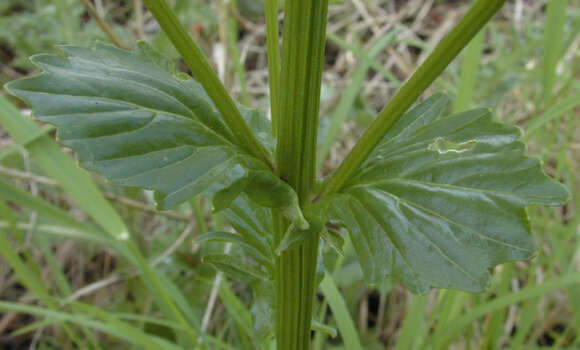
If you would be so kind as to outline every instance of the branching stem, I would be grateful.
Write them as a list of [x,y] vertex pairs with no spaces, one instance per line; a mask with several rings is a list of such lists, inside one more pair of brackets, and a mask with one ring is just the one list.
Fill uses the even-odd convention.
[[379,114],[377,118],[366,131],[359,141],[340,166],[336,173],[327,180],[322,191],[315,200],[341,190],[348,180],[362,164],[398,118],[402,116],[444,70],[471,40],[502,7],[507,0],[477,0],[475,4],[445,38],[441,41],[423,64],[417,70],[398,92],[390,102]]

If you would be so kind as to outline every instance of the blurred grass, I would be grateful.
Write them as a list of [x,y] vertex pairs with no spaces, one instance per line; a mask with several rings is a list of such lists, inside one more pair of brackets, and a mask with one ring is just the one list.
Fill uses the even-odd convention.
[[[115,189],[77,168],[72,158],[53,141],[53,130],[40,128],[0,95],[0,167],[31,175],[23,179],[0,171],[0,316],[0,347],[8,349],[113,349],[128,346],[132,349],[193,348],[194,338],[210,349],[253,349],[259,347],[251,317],[249,287],[224,278],[215,290],[216,274],[212,268],[199,263],[202,252],[223,253],[224,244],[192,245],[189,237],[224,228],[223,218],[212,215],[210,205],[201,197],[175,210],[192,219],[193,232],[185,232],[187,223],[105,200],[104,192],[151,203],[149,194],[129,189]],[[572,202],[561,208],[529,208],[529,213],[540,250],[533,261],[507,264],[492,270],[492,284],[486,292],[474,295],[456,291],[435,291],[423,296],[412,296],[396,285],[366,286],[348,245],[342,258],[329,249],[323,253],[327,272],[320,289],[317,320],[339,330],[336,337],[329,336],[327,326],[315,331],[313,349],[537,349],[580,349],[580,205],[578,197],[580,174],[580,5],[579,0],[515,1],[472,43],[431,90],[446,89],[455,97],[454,112],[477,106],[492,106],[498,118],[524,128],[530,153],[541,157],[549,174],[566,184],[574,195]],[[423,14],[423,2],[412,12],[413,2],[396,8],[388,1],[336,1],[332,4],[325,81],[327,115],[323,119],[321,168],[332,169],[369,121],[369,114],[387,102],[389,94],[407,77],[407,70],[430,48],[439,28],[469,3],[438,1]],[[244,104],[269,107],[266,81],[265,32],[260,0],[212,3],[197,0],[172,2],[182,20],[210,54],[221,44],[227,55],[224,77],[236,77],[227,82]],[[107,39],[93,20],[85,16],[81,4],[70,0],[7,0],[0,3],[0,83],[33,72],[25,57],[51,48],[54,43],[88,43],[96,38]],[[175,52],[147,16],[140,21],[133,13],[140,0],[124,3],[104,1],[105,19],[124,42],[133,42],[141,31],[161,50],[176,59]],[[382,21],[392,27],[382,33],[381,14],[396,10],[399,16]],[[215,14],[228,18],[221,36]],[[206,307],[213,288],[217,294],[214,307]],[[59,187],[38,181],[51,178]],[[202,329],[205,314],[210,322]]]

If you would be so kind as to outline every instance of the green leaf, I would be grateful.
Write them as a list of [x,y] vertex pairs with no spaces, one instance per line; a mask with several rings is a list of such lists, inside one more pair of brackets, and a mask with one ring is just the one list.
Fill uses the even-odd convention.
[[309,225],[308,221],[304,217],[299,205],[298,197],[292,188],[282,181],[272,181],[272,176],[266,173],[257,174],[250,179],[248,184],[245,189],[249,197],[257,203],[263,206],[271,208],[282,208],[281,213],[298,227],[303,230],[308,229]]
[[198,243],[207,242],[213,242],[217,241],[222,242],[231,242],[236,244],[243,248],[245,252],[249,254],[259,263],[272,271],[274,267],[273,259],[273,255],[266,256],[258,249],[261,247],[255,247],[250,243],[245,240],[244,236],[228,232],[209,232],[200,236],[196,237],[194,241]]
[[563,186],[546,176],[539,161],[525,156],[525,145],[519,141],[521,134],[519,129],[493,121],[490,110],[478,109],[451,116],[442,115],[449,101],[446,95],[436,95],[415,107],[395,123],[366,161],[341,192],[328,198],[328,213],[331,221],[348,229],[366,278],[371,283],[380,284],[387,276],[403,283],[413,292],[424,293],[432,287],[452,288],[475,292],[480,291],[489,284],[488,268],[504,262],[534,257],[536,247],[530,232],[531,228],[525,208],[530,203],[558,205],[567,201],[569,194]]
[[341,234],[331,229],[326,229],[321,232],[321,237],[326,241],[328,245],[336,251],[340,256],[344,256],[344,252],[343,248],[345,244],[345,241]]
[[156,51],[147,43],[143,41],[138,41],[137,44],[136,51],[139,55],[147,58],[150,62],[154,63],[162,69],[170,73],[175,74],[176,72],[176,65],[174,61]]
[[[13,82],[7,85],[8,91],[28,103],[39,120],[57,125],[60,142],[76,151],[81,165],[100,174],[116,185],[153,189],[159,208],[166,209],[199,194],[211,195],[234,186],[233,194],[238,195],[257,177],[264,186],[271,186],[279,196],[261,204],[290,208],[295,220],[300,220],[297,196],[290,187],[274,175],[264,162],[250,155],[234,142],[233,134],[201,86],[193,79],[182,79],[176,76],[172,63],[142,42],[131,52],[100,43],[89,49],[69,46],[60,47],[66,55],[36,55],[31,60],[44,71],[38,76]],[[242,109],[242,114],[266,141],[264,134],[268,129],[267,121],[256,111]]]
[[235,279],[247,282],[258,280],[270,281],[270,277],[265,272],[255,265],[232,256],[223,254],[210,254],[203,257],[202,262],[213,264],[215,268],[225,273]]
[[283,252],[287,250],[295,247],[301,244],[306,240],[315,235],[320,234],[326,231],[326,227],[324,221],[315,211],[311,212],[308,212],[308,217],[309,227],[305,229],[299,227],[295,224],[291,224],[288,229],[279,245],[276,250],[276,254],[279,255]]
[[244,241],[251,245],[267,257],[274,256],[274,250],[272,246],[272,237],[273,227],[272,218],[270,214],[271,210],[258,205],[253,201],[250,200],[246,194],[242,194],[232,202],[230,207],[222,212],[223,215],[237,232],[244,237]]
[[[25,147],[32,157],[46,175],[57,181],[62,187],[63,191],[72,198],[79,207],[83,210],[99,225],[112,236],[118,239],[125,240],[129,238],[128,230],[120,216],[109,202],[104,198],[99,189],[92,181],[89,175],[84,171],[78,168],[72,159],[66,154],[61,149],[50,136],[44,134]],[[32,136],[39,135],[42,130],[35,122],[23,116],[5,97],[0,96],[0,123],[3,129],[9,132],[13,139],[20,144],[26,144]]]

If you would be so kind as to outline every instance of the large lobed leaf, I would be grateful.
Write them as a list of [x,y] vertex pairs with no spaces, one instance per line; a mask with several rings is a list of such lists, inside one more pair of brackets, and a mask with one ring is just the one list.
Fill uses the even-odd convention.
[[348,229],[367,280],[372,283],[379,283],[389,276],[403,283],[413,292],[424,293],[432,287],[452,288],[475,292],[480,291],[489,283],[488,268],[504,262],[534,257],[535,247],[525,206],[531,203],[558,205],[564,203],[569,195],[564,187],[544,174],[539,160],[526,157],[524,144],[518,140],[522,134],[519,129],[493,121],[489,109],[478,109],[452,116],[442,116],[449,99],[444,95],[436,95],[417,106],[397,121],[363,165],[341,192],[328,198],[328,213],[330,220]]
[[[256,179],[266,186],[274,186],[278,191],[253,190],[254,197],[264,205],[288,207],[289,216],[300,217],[295,193],[282,181],[275,177],[265,163],[246,153],[234,143],[232,133],[215,107],[199,84],[190,78],[175,74],[175,65],[143,43],[139,43],[136,49],[130,52],[99,42],[91,49],[68,46],[61,47],[65,55],[36,55],[31,60],[44,71],[38,76],[13,82],[7,85],[7,90],[29,104],[37,118],[58,126],[58,136],[62,143],[76,151],[81,165],[100,174],[115,184],[154,189],[159,207],[168,208],[201,193],[212,195],[220,193],[220,209],[225,208]],[[260,113],[241,108],[242,114],[264,142],[272,144],[272,140],[268,138],[269,122]]]

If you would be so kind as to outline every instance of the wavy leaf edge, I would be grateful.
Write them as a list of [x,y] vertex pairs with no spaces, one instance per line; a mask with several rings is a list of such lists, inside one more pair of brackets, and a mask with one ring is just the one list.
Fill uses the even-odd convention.
[[[495,121],[490,109],[482,108],[448,116],[442,116],[450,101],[446,94],[436,94],[415,106],[398,120],[360,168],[341,191],[322,200],[318,205],[331,222],[347,229],[368,283],[379,284],[388,278],[404,283],[413,293],[426,293],[432,288],[447,288],[478,292],[489,286],[489,269],[502,263],[517,260],[528,260],[535,256],[535,246],[526,207],[532,203],[560,205],[568,201],[571,196],[567,189],[544,173],[541,160],[527,155],[521,129]],[[486,166],[493,170],[493,161],[499,162],[496,167],[506,191],[496,190],[493,177],[483,171]],[[450,131],[444,127],[472,118],[469,124],[447,134],[438,131]],[[506,233],[488,232],[485,227],[495,225],[494,230],[502,228]],[[510,192],[506,192],[510,183],[514,185]],[[466,168],[453,168],[462,163]],[[427,177],[430,181],[418,181]]]

